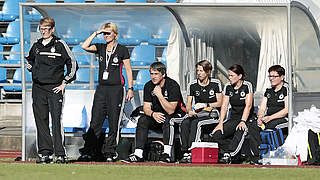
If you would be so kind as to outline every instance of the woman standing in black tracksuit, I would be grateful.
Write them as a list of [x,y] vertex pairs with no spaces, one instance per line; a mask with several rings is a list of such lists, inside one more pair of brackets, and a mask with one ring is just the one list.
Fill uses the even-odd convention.
[[[28,70],[32,72],[33,85],[32,88],[33,109],[37,130],[37,138],[38,158],[37,163],[53,163],[53,153],[56,157],[56,163],[65,163],[66,154],[64,146],[64,134],[61,120],[61,116],[64,98],[63,95],[66,84],[72,82],[76,77],[77,63],[69,48],[65,42],[52,34],[55,32],[55,20],[49,17],[40,20],[40,28],[39,28],[42,38],[35,43],[33,45],[29,53],[26,66]],[[53,142],[50,134],[49,125],[49,112],[51,113],[52,123]],[[67,68],[67,72],[64,76],[64,68],[65,64]]]
[[[117,158],[116,148],[119,141],[120,132],[120,121],[122,108],[124,104],[124,100],[130,101],[133,96],[133,92],[132,71],[130,61],[130,56],[127,48],[117,43],[118,35],[118,29],[115,23],[110,22],[102,25],[101,29],[95,32],[87,38],[82,45],[83,50],[94,53],[98,56],[99,62],[99,84],[96,89],[94,97],[90,127],[84,138],[85,142],[84,147],[80,151],[81,155],[78,160],[81,161],[99,161],[114,162]],[[109,132],[101,150],[98,140],[103,133],[101,133],[102,127],[106,116],[108,116]],[[128,92],[125,99],[124,95],[126,94],[124,85],[125,81],[122,75],[122,68],[124,64],[128,80]],[[103,43],[91,44],[92,40],[99,34],[103,34],[106,44]]]

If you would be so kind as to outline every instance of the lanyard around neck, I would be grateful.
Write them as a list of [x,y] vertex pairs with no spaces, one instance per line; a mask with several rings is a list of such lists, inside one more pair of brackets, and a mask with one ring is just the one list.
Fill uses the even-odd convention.
[[117,43],[115,43],[115,45],[113,47],[110,55],[108,55],[108,51],[106,47],[106,70],[108,71],[109,62],[111,58],[111,57],[114,53],[117,47]]

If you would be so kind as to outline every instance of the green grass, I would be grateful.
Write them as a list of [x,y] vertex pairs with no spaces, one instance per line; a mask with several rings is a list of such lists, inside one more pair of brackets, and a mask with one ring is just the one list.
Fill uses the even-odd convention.
[[255,180],[266,179],[271,180],[275,180],[307,179],[305,180],[320,179],[320,168],[245,168],[223,167],[196,167],[162,166],[145,166],[123,165],[90,165],[72,164],[62,165],[52,164],[46,165],[38,164],[2,163],[0,166],[0,180],[14,180],[18,179],[29,180],[36,180],[40,179],[51,180],[49,179],[60,180],[65,179],[69,180],[73,179],[82,180],[97,180],[101,179],[112,180],[120,179],[133,180],[155,180],[159,179],[163,180],[176,179],[181,179],[185,180],[192,179],[201,179],[210,180],[214,179],[223,180],[227,180],[232,179],[239,180],[243,179],[248,180],[254,179]]

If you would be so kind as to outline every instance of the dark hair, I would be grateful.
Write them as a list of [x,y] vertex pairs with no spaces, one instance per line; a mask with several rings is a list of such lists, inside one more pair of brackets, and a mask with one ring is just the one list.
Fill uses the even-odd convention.
[[279,75],[280,76],[285,75],[285,70],[282,66],[278,65],[275,65],[271,66],[268,70],[269,73],[273,71],[277,72]]
[[243,80],[246,79],[247,75],[244,71],[244,70],[241,65],[236,64],[232,65],[229,69],[231,71],[237,74],[238,75],[240,75],[241,73],[242,77],[241,79]]
[[150,70],[153,69],[151,70],[156,70],[160,72],[162,75],[166,75],[166,67],[163,63],[159,62],[155,62],[150,65]]
[[212,67],[211,63],[207,60],[201,60],[203,61],[198,61],[200,62],[196,63],[195,67],[197,68],[197,66],[199,66],[203,67],[203,69],[207,74],[211,72],[212,71]]

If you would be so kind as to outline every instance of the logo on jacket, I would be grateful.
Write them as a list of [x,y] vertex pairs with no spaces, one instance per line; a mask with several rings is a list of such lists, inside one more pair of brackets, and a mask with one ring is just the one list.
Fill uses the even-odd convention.
[[103,57],[101,55],[99,61],[102,62],[103,61]]
[[118,63],[119,61],[116,55],[113,59],[114,64],[115,63]]
[[282,95],[281,93],[279,96],[279,99],[283,99],[284,97],[283,93]]
[[210,97],[211,96],[214,95],[214,90],[212,88],[209,92]]
[[200,94],[199,90],[198,92],[197,90],[195,93],[196,96],[199,96]]
[[56,47],[52,47],[50,51],[53,53],[56,51],[55,48]]
[[241,97],[245,97],[245,92],[242,91],[240,94]]
[[40,52],[38,48],[36,48],[35,51],[36,54],[39,54]]
[[266,96],[268,98],[272,97],[270,96],[272,95],[268,93]]

